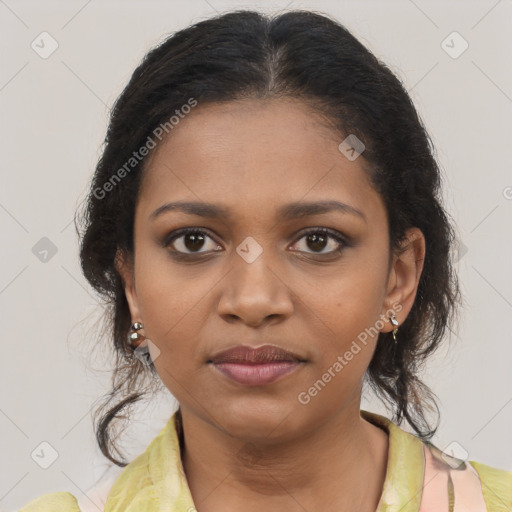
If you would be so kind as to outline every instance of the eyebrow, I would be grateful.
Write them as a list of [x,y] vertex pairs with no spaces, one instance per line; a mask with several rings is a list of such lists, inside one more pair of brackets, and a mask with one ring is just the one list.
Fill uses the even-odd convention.
[[[359,217],[365,222],[367,222],[366,218],[363,212],[352,206],[335,200],[325,200],[316,202],[294,202],[282,206],[277,210],[276,217],[285,220],[290,220],[303,217],[317,215],[337,211]],[[218,219],[227,220],[233,217],[230,209],[217,204],[201,202],[190,202],[181,201],[166,203],[155,210],[150,216],[151,221],[166,213],[173,211],[179,211],[187,214]]]

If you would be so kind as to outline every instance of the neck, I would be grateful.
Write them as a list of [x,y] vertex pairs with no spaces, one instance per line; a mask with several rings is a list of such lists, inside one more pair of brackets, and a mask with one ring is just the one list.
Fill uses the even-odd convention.
[[248,511],[283,506],[287,510],[316,510],[323,503],[323,510],[330,510],[329,506],[355,506],[359,510],[375,511],[381,494],[387,466],[388,437],[385,432],[361,418],[358,407],[344,408],[320,425],[302,435],[285,438],[250,441],[237,439],[186,410],[182,412],[184,435],[184,452],[182,458],[192,496],[199,512],[225,510],[228,503],[235,509]]

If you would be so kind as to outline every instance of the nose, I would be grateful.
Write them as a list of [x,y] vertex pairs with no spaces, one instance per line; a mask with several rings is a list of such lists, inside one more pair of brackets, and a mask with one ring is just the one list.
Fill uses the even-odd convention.
[[281,272],[265,258],[265,250],[257,259],[249,263],[235,254],[235,261],[232,268],[223,281],[223,287],[221,297],[218,304],[218,313],[228,322],[239,320],[252,327],[258,327],[266,322],[283,320],[291,315],[294,307],[292,297],[292,293],[289,284],[285,283]]

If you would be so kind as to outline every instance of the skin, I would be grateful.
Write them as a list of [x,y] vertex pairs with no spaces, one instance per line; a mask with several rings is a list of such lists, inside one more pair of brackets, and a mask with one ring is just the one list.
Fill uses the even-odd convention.
[[[411,228],[401,256],[389,253],[388,223],[383,201],[367,180],[364,154],[351,162],[337,148],[342,139],[311,108],[297,100],[272,99],[198,105],[150,155],[138,199],[135,218],[135,257],[119,253],[118,269],[123,279],[133,321],[143,322],[145,335],[161,350],[154,363],[159,376],[181,405],[185,437],[184,468],[197,511],[326,510],[375,511],[382,492],[388,457],[388,434],[360,417],[362,382],[378,338],[372,335],[348,364],[306,405],[299,402],[298,394],[308,390],[366,328],[379,324],[381,333],[394,329],[385,313],[398,304],[397,321],[402,324],[413,305],[425,255],[425,239],[419,228]],[[268,342],[295,352],[307,360],[297,371],[274,383],[251,388],[232,382],[206,361],[216,353],[240,344],[259,346]],[[275,217],[277,208],[291,202],[312,202],[328,199],[344,202],[360,210],[366,218],[336,211],[287,220]],[[232,210],[231,219],[214,219],[171,210],[151,220],[151,213],[169,201],[215,202]],[[207,231],[203,244],[186,246],[187,234],[165,248],[162,241],[168,234],[186,226]],[[323,247],[309,242],[305,228],[328,227],[347,237],[348,246],[328,236]],[[264,251],[249,264],[235,250],[250,235]],[[179,252],[187,254],[183,260],[172,256]]]

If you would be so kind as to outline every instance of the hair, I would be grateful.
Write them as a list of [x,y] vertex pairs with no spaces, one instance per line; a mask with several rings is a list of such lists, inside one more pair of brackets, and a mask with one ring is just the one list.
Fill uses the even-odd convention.
[[[128,464],[115,458],[113,452],[121,454],[111,431],[120,419],[127,419],[120,414],[150,392],[142,384],[160,379],[153,365],[144,365],[126,345],[131,319],[121,277],[116,268],[116,251],[131,255],[134,250],[134,214],[146,157],[132,162],[133,153],[143,146],[158,127],[193,98],[201,105],[247,99],[297,99],[314,107],[342,137],[352,133],[365,144],[364,159],[371,184],[383,199],[388,217],[390,250],[399,253],[407,228],[420,228],[426,240],[425,260],[413,306],[400,328],[398,344],[393,343],[392,332],[380,333],[374,354],[365,375],[372,389],[393,413],[393,420],[400,425],[405,418],[420,438],[427,442],[439,427],[431,428],[426,412],[439,411],[434,394],[417,376],[423,363],[438,346],[454,318],[460,290],[450,253],[456,240],[455,232],[440,200],[441,177],[431,140],[407,92],[399,79],[343,26],[325,15],[309,11],[291,11],[270,16],[258,12],[241,10],[206,19],[173,34],[147,53],[113,106],[103,147],[77,227],[80,237],[80,259],[84,276],[104,300],[108,329],[116,361],[112,376],[112,387],[95,417],[96,439],[104,456],[122,468]],[[114,183],[113,178],[129,160],[132,168]]]

